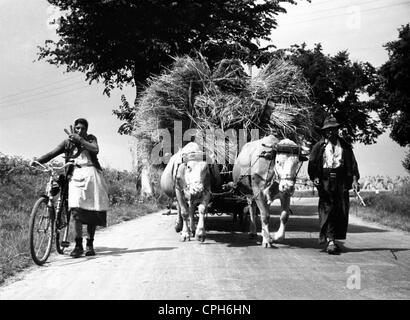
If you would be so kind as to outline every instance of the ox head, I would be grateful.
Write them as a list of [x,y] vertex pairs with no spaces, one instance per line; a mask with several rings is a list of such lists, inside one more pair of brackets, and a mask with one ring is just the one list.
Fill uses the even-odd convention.
[[192,153],[183,154],[182,156],[184,167],[184,179],[185,181],[184,192],[187,197],[191,199],[199,199],[203,197],[205,193],[210,193],[211,181],[210,173],[207,162],[203,160],[204,153],[200,152],[190,152]]
[[304,147],[299,146],[291,140],[287,139],[282,139],[279,143],[275,145],[274,149],[276,149],[275,164],[275,171],[276,179],[279,185],[279,191],[291,194],[294,192],[297,175],[302,165],[302,162],[308,160],[307,156],[309,149]]

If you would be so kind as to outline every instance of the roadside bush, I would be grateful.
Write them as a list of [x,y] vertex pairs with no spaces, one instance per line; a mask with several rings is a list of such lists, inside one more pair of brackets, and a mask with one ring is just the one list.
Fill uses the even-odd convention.
[[119,171],[114,169],[108,168],[104,168],[103,174],[107,183],[108,187],[108,192],[110,203],[110,205],[135,204],[138,200],[136,177],[134,173],[126,171]]

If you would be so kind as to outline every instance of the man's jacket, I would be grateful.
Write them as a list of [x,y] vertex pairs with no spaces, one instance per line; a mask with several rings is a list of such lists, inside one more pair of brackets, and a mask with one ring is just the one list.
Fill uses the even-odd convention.
[[[357,163],[351,145],[339,138],[340,143],[342,148],[342,158],[340,171],[345,180],[345,185],[350,189],[352,185],[353,180],[353,176],[356,176],[358,180],[360,177]],[[314,145],[311,152],[309,161],[308,166],[308,172],[309,176],[312,181],[316,178],[318,178],[321,180],[326,179],[323,174],[323,154],[325,149],[326,143],[324,138],[323,138]]]

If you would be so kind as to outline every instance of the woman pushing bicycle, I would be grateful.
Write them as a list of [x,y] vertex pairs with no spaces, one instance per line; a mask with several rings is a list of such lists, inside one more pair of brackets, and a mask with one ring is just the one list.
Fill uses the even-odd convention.
[[61,142],[55,149],[44,155],[38,158],[33,160],[32,165],[36,161],[40,163],[45,163],[59,155],[64,153],[66,162],[70,160],[74,160],[74,164],[69,172],[67,172],[67,177],[69,182],[68,195],[68,205],[71,215],[74,220],[75,248],[70,254],[73,258],[78,258],[84,253],[82,233],[83,224],[87,224],[86,256],[94,256],[95,252],[93,244],[95,232],[97,226],[106,226],[106,216],[109,203],[106,184],[102,174],[102,169],[98,160],[97,155],[99,151],[97,140],[95,136],[87,133],[88,127],[88,121],[82,117],[74,121],[74,128],[70,126],[71,131],[65,130],[69,138]]

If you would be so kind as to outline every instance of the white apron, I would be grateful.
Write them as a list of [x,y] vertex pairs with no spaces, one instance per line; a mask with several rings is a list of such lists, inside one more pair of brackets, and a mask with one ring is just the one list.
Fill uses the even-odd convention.
[[80,155],[76,158],[75,163],[81,166],[80,168],[76,167],[74,168],[72,177],[69,182],[68,202],[69,208],[79,208],[92,211],[107,211],[109,203],[107,185],[101,172],[98,171],[92,164],[89,154],[87,150],[83,150]]

